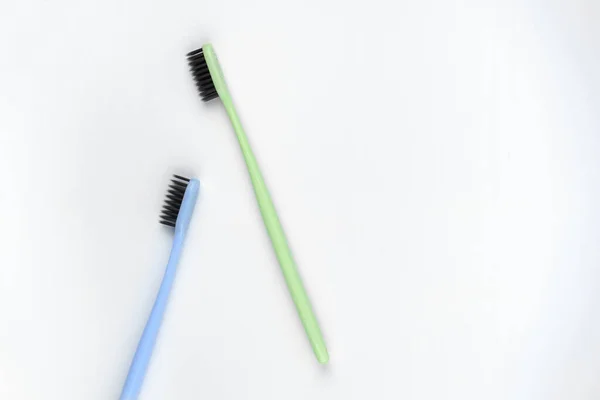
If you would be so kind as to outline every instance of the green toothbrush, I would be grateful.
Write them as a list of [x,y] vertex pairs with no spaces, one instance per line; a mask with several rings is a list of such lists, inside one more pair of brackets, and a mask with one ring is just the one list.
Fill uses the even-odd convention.
[[220,97],[230,119],[241,149],[254,189],[256,198],[267,230],[286,282],[300,318],[317,359],[321,363],[327,363],[330,358],[317,320],[297,269],[283,229],[256,160],[236,111],[230,94],[225,82],[222,71],[213,48],[211,44],[206,44],[201,48],[189,53],[187,57],[192,73],[201,97],[204,102]]

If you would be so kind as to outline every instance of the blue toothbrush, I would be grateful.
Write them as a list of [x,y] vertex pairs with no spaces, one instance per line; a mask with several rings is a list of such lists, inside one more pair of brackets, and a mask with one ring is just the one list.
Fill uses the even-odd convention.
[[163,317],[175,275],[176,270],[183,247],[184,240],[193,212],[199,190],[199,181],[195,179],[189,179],[178,175],[174,175],[168,190],[159,223],[174,228],[174,238],[170,256],[158,294],[138,345],[119,400],[133,400],[137,399],[151,358],[153,350]]

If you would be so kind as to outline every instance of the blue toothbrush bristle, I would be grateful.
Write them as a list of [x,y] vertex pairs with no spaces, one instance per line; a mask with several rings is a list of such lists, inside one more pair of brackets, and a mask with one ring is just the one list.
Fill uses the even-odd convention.
[[173,178],[167,192],[165,203],[162,209],[159,222],[164,225],[172,227],[175,227],[178,215],[180,210],[184,195],[190,179],[177,175],[173,175]]

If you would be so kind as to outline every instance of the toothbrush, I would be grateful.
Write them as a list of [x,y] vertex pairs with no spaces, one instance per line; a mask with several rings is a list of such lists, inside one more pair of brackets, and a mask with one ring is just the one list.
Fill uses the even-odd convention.
[[199,181],[195,179],[189,179],[178,175],[174,175],[168,190],[159,223],[174,228],[174,236],[172,248],[168,263],[153,307],[139,342],[124,385],[121,393],[120,400],[133,400],[137,399],[148,367],[166,307],[185,239],[199,191]]
[[219,97],[229,117],[246,163],[257,201],[270,239],[290,293],[313,350],[318,361],[323,364],[328,362],[329,356],[323,336],[309,299],[303,285],[281,224],[255,157],[236,111],[230,94],[225,82],[222,71],[213,48],[211,44],[206,44],[200,48],[187,54],[187,59],[202,100],[206,102]]

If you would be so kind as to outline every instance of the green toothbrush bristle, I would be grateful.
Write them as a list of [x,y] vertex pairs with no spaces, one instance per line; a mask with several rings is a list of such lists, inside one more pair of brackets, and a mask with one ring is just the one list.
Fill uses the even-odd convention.
[[220,96],[218,94],[216,89],[203,53],[203,49],[200,48],[187,54],[187,58],[190,70],[196,83],[196,86],[203,101],[207,102]]

